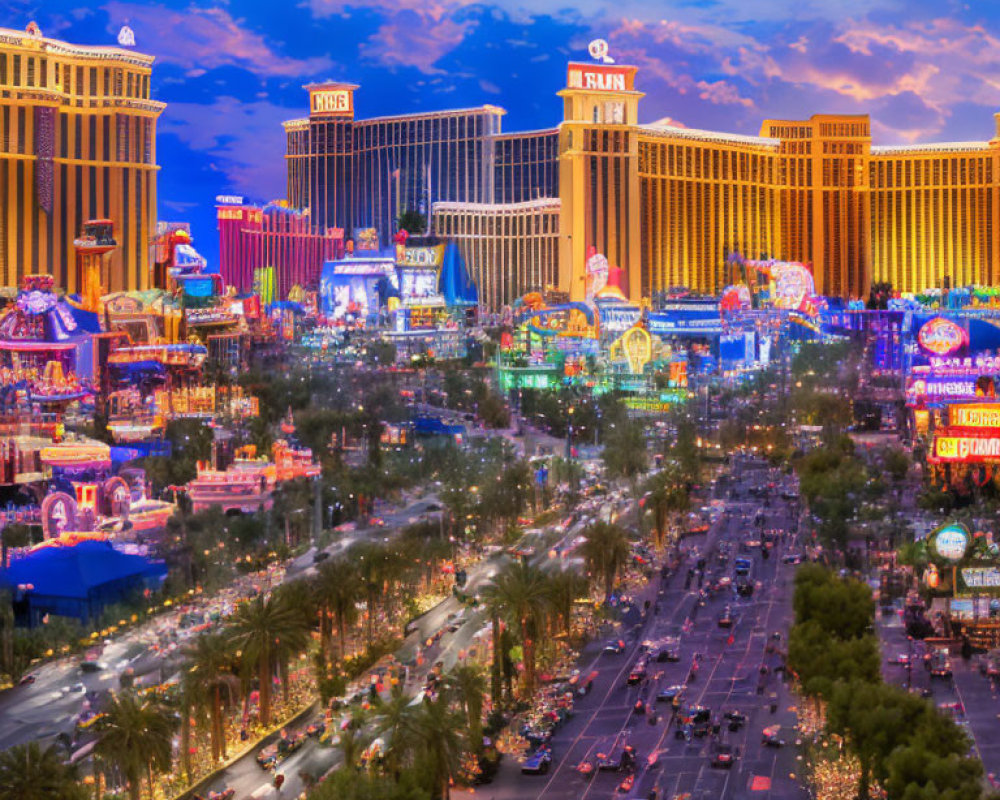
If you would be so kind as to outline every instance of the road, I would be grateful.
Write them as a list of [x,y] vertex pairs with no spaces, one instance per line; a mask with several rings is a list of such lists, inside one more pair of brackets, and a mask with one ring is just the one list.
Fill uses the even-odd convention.
[[[580,672],[598,671],[591,693],[577,700],[574,717],[557,732],[552,743],[554,762],[548,775],[521,775],[516,759],[506,758],[495,783],[478,789],[476,795],[493,800],[619,798],[672,798],[689,792],[692,800],[745,797],[751,784],[769,787],[752,793],[754,798],[806,799],[806,790],[791,776],[797,769],[794,742],[780,749],[762,746],[762,729],[781,724],[784,739],[792,739],[795,718],[787,691],[771,670],[762,678],[761,664],[773,669],[781,656],[765,652],[773,632],[782,632],[781,647],[791,621],[792,567],[781,563],[781,556],[793,547],[786,533],[768,560],[761,557],[759,547],[741,553],[739,543],[755,533],[754,517],[759,510],[764,516],[764,529],[787,530],[793,518],[789,506],[776,498],[769,509],[758,499],[744,499],[747,489],[773,481],[777,477],[761,465],[742,461],[736,463],[731,485],[742,497],[727,496],[726,512],[705,535],[685,538],[681,546],[689,553],[677,573],[651,584],[652,614],[627,640],[627,649],[622,655],[602,654],[603,640],[589,645],[581,656]],[[655,702],[659,689],[686,683],[684,702],[707,706],[717,717],[732,709],[745,713],[749,722],[733,733],[723,721],[719,737],[687,740],[676,736],[679,727],[667,702]],[[687,566],[695,566],[699,557],[706,558],[705,584],[731,574],[733,557],[752,557],[753,576],[759,586],[750,599],[735,598],[729,589],[721,590],[696,612],[698,596],[697,578],[686,590]],[[631,792],[616,791],[625,773],[598,772],[589,780],[576,772],[576,766],[626,741],[636,748],[640,768]],[[649,662],[649,684],[627,688],[626,677],[639,656],[642,641],[679,636],[680,661],[676,663]],[[713,769],[710,759],[719,740],[739,754],[732,769]],[[660,716],[654,724],[633,710],[637,700],[652,702]],[[735,621],[732,629],[720,629],[716,619],[726,604],[731,606]],[[697,679],[686,682],[695,653],[702,654]],[[734,551],[725,566],[716,558],[720,542]],[[770,693],[777,693],[777,713],[769,711]],[[657,753],[659,766],[646,767],[649,754]],[[693,617],[687,633],[685,622]]]
[[[31,672],[35,679],[34,684],[15,687],[0,693],[0,750],[30,741],[63,741],[75,749],[87,741],[86,735],[76,737],[76,720],[90,705],[99,704],[108,691],[119,687],[120,674],[131,667],[138,683],[157,683],[171,676],[181,664],[181,650],[186,635],[180,627],[181,610],[159,615],[141,627],[105,640],[100,658],[101,670],[87,674],[81,670],[75,657],[59,659],[44,664]],[[392,536],[402,528],[429,514],[428,508],[440,507],[438,499],[431,495],[412,501],[404,509],[386,511],[383,515],[385,526],[366,528],[340,534],[326,549],[331,557],[342,554],[359,542]],[[227,615],[238,601],[257,592],[270,579],[246,575],[212,597],[199,597],[196,602],[201,611]],[[293,580],[315,575],[315,549],[289,562],[283,580]]]
[[[1000,715],[1000,699],[995,685],[979,671],[977,658],[966,661],[957,655],[950,658],[953,674],[952,679],[932,678],[928,669],[924,668],[923,659],[926,648],[923,641],[909,641],[900,614],[894,613],[887,616],[878,616],[877,627],[882,646],[883,676],[885,680],[927,695],[936,706],[948,708],[960,703],[962,711],[954,717],[970,736],[971,744],[970,755],[981,759],[987,776],[995,788],[1000,788],[1000,742],[996,736],[997,720]],[[912,657],[914,661],[911,669],[900,663],[900,656]]]
[[[459,655],[476,645],[485,647],[490,631],[487,613],[480,609],[467,609],[451,596],[418,619],[396,655],[401,663],[411,663],[419,650],[424,659],[424,666],[411,668],[406,687],[407,694],[416,694],[422,687],[430,668],[440,661],[446,671],[459,660]],[[273,774],[260,768],[255,759],[257,747],[214,776],[212,780],[198,788],[201,793],[234,788],[236,799],[255,798],[297,797],[303,787],[301,773],[319,776],[340,763],[340,750],[310,739],[281,764],[277,771],[286,777],[280,795],[273,785]],[[535,551],[530,557],[532,563],[558,568],[564,560],[571,559],[575,542],[591,518],[589,514],[577,513],[570,524],[558,523],[539,535],[526,535],[517,546],[533,545]],[[466,591],[473,595],[512,558],[502,550],[482,560],[469,569]],[[621,512],[628,503],[622,496],[604,502],[605,509],[612,514]],[[319,719],[323,714],[317,710],[309,719]],[[304,720],[291,727],[301,727],[308,723]],[[274,741],[276,734],[261,744]],[[428,639],[434,643],[429,647],[425,646]],[[454,618],[461,611],[461,618]]]

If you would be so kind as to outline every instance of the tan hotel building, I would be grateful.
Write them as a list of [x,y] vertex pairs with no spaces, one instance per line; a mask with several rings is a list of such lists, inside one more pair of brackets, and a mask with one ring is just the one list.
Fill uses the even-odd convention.
[[97,218],[112,219],[118,247],[110,257],[108,291],[148,289],[150,277],[150,240],[155,231],[156,183],[155,124],[165,104],[150,99],[152,57],[121,47],[79,46],[44,37],[34,24],[26,31],[0,29],[0,286],[18,286],[24,274],[51,273],[57,286],[78,292],[73,240],[80,235],[82,222]]
[[[698,292],[715,293],[732,280],[724,268],[727,254],[736,250],[749,258],[767,257],[811,263],[820,293],[853,298],[866,296],[872,282],[888,282],[903,292],[945,285],[1000,284],[1000,132],[991,141],[873,147],[868,115],[814,115],[806,120],[764,120],[759,137],[640,123],[635,66],[571,63],[563,91],[563,120],[558,129],[558,199],[558,262],[548,262],[550,248],[512,248],[508,240],[514,231],[535,230],[529,217],[538,215],[537,205],[444,203],[434,209],[445,235],[456,236],[475,275],[482,275],[481,298],[508,298],[541,287],[535,282],[511,285],[515,277],[554,276],[553,284],[577,298],[584,296],[584,255],[591,244],[626,271],[633,300],[680,285]],[[504,258],[520,258],[513,267]]]

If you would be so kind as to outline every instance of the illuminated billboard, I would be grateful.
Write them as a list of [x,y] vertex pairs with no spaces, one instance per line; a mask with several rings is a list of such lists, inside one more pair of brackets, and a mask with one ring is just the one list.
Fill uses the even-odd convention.
[[971,403],[969,404],[957,404],[948,406],[949,422],[951,426],[970,428],[1000,429],[1000,405],[984,403]]
[[1000,436],[980,436],[955,434],[949,430],[935,435],[933,449],[932,460],[939,462],[973,463],[1000,460]]

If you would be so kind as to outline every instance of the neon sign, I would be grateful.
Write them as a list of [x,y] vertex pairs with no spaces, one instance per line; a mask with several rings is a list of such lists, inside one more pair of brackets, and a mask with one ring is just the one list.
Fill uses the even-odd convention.
[[986,404],[962,404],[960,405],[951,405],[948,410],[950,424],[954,426],[974,428],[1000,428],[1000,405]]
[[312,114],[325,114],[348,115],[352,113],[352,92],[343,89],[335,90],[317,90],[312,92],[310,96],[310,108]]
[[940,556],[951,561],[959,561],[965,553],[969,540],[968,531],[960,524],[951,524],[940,529],[935,536],[934,547]]
[[936,461],[957,462],[976,462],[996,460],[1000,460],[1000,437],[992,436],[988,437],[941,435],[934,438],[934,457]]
[[935,317],[923,325],[918,332],[918,342],[923,349],[940,356],[948,355],[956,352],[968,343],[968,338],[964,329],[956,323],[943,317]]
[[634,67],[620,66],[600,65],[570,64],[568,69],[567,86],[571,89],[586,89],[590,90],[623,92],[632,90],[632,79],[635,71]]

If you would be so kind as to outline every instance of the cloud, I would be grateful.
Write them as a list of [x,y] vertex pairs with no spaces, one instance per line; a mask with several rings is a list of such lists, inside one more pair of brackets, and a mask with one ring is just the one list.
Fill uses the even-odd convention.
[[257,198],[284,197],[286,174],[284,162],[285,137],[281,122],[297,116],[298,111],[263,101],[247,103],[224,95],[208,105],[179,102],[170,103],[160,122],[159,131],[161,135],[173,135],[189,148],[211,158],[215,169],[225,175],[227,188]]
[[115,29],[126,20],[135,31],[139,49],[154,50],[158,62],[178,65],[185,70],[207,70],[227,66],[237,66],[264,77],[304,78],[330,69],[334,63],[329,57],[296,58],[281,54],[266,42],[263,36],[250,30],[222,7],[200,8],[193,5],[182,11],[160,5],[112,0],[103,7]]
[[441,58],[461,44],[473,26],[471,21],[457,21],[446,15],[441,7],[431,6],[417,10],[406,8],[391,16],[360,48],[362,57],[390,67],[413,67],[426,74],[443,73],[436,65]]

